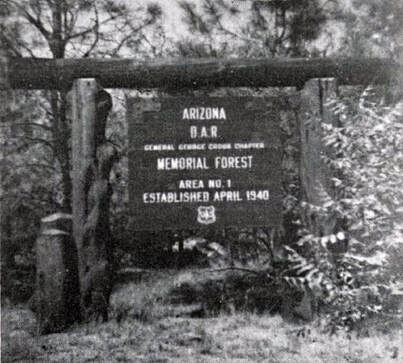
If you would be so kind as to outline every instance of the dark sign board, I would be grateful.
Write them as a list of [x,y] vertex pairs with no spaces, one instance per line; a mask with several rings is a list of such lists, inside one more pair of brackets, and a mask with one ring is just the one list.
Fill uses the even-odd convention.
[[129,129],[129,196],[134,230],[195,229],[205,226],[223,227],[230,226],[246,227],[279,225],[281,221],[281,151],[278,107],[274,98],[227,97],[220,98],[191,98],[140,99],[130,97],[127,101]]

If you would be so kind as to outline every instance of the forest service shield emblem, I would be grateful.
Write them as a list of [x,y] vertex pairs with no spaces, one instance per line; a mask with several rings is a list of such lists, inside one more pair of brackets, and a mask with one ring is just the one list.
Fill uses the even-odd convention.
[[216,221],[215,208],[214,206],[199,206],[197,210],[198,212],[197,221],[201,224],[211,224],[215,222]]

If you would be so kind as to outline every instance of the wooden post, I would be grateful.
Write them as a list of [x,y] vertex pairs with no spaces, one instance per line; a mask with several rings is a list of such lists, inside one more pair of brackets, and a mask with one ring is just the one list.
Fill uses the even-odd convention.
[[73,234],[78,253],[78,266],[80,285],[80,297],[81,315],[83,319],[88,319],[92,314],[101,315],[106,321],[108,303],[112,285],[113,245],[109,225],[109,206],[112,190],[109,181],[109,175],[114,162],[118,159],[116,149],[106,142],[105,133],[107,116],[112,106],[112,101],[110,95],[102,90],[95,79],[76,79],[73,85],[73,116],[72,139],[73,191]]
[[6,52],[2,49],[0,49],[0,90],[4,90],[6,91],[10,89],[10,86],[8,78],[9,70],[9,60]]
[[[11,240],[11,220],[6,210],[6,203],[1,203],[0,218],[1,256],[3,277],[7,271],[7,267],[14,265],[14,256],[10,252],[11,250],[9,241]],[[0,48],[0,120],[7,117],[8,109],[11,97],[11,93],[7,78],[8,70],[8,58],[6,52]],[[2,152],[0,152],[0,157],[4,156]]]
[[95,95],[98,90],[98,86],[95,79],[79,79],[74,82],[73,89],[73,105],[72,110],[73,114],[72,131],[72,165],[73,179],[72,202],[73,224],[73,234],[79,255],[78,259],[80,280],[81,282],[85,271],[85,259],[82,254],[84,239],[84,230],[86,218],[88,214],[87,199],[87,190],[88,179],[90,178],[91,166],[95,150],[94,143],[94,137],[96,110]]
[[55,333],[61,331],[79,319],[79,302],[77,293],[78,289],[77,258],[77,253],[71,235],[71,215],[62,213],[56,213],[42,219],[41,232],[36,242],[36,289],[33,298],[31,302],[31,306],[37,316],[39,334]]
[[[311,234],[315,236],[321,236],[335,233],[337,221],[335,216],[322,212],[321,209],[328,200],[334,196],[334,191],[331,182],[331,173],[323,159],[327,151],[323,143],[323,137],[322,126],[324,123],[335,124],[335,120],[326,103],[328,99],[337,95],[337,81],[333,78],[325,79],[312,79],[306,83],[301,92],[298,117],[298,125],[301,145],[300,172],[302,201],[308,204],[301,216],[304,226],[308,228]],[[308,320],[312,319],[317,311],[317,304],[316,297],[309,291],[305,291],[302,299],[293,310]]]
[[[301,97],[299,113],[299,128],[301,144],[301,157],[300,172],[302,192],[302,199],[310,205],[320,208],[334,194],[331,182],[331,175],[322,158],[327,153],[322,141],[322,123],[335,123],[332,114],[326,105],[326,101],[337,94],[337,85],[335,79],[312,79],[306,83],[301,93]],[[310,211],[303,216],[305,220],[305,224],[314,235],[327,235],[333,233],[336,223],[335,218],[310,209]]]

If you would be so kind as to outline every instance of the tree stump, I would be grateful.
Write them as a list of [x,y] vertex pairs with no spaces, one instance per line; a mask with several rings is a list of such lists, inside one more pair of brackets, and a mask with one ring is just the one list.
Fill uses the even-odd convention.
[[79,319],[79,303],[77,294],[78,288],[77,253],[71,234],[71,228],[72,220],[71,215],[62,213],[56,213],[41,219],[41,231],[36,243],[36,290],[33,299],[33,309],[37,315],[38,323],[38,330],[39,334],[55,333],[63,330],[75,321]]

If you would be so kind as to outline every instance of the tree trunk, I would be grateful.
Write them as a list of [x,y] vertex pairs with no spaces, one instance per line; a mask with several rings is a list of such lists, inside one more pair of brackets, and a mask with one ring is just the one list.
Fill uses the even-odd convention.
[[78,265],[80,285],[80,302],[82,318],[87,320],[92,315],[102,315],[103,319],[107,320],[107,308],[112,285],[112,270],[113,246],[109,224],[109,207],[112,190],[109,180],[110,171],[117,158],[117,151],[105,140],[105,130],[107,115],[112,105],[110,95],[106,92],[101,90],[95,79],[79,79],[74,82],[73,93],[73,127],[72,131],[73,149],[72,157],[73,175],[73,233],[78,252]]

